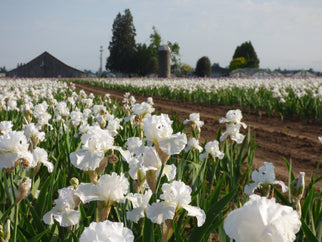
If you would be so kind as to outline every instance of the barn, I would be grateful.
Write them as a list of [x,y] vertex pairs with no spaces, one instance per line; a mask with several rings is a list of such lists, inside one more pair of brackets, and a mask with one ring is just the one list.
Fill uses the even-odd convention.
[[14,69],[8,72],[8,77],[44,77],[48,78],[55,77],[66,77],[70,78],[74,77],[84,77],[85,73],[81,71],[67,65],[58,59],[56,58],[46,51],[26,64],[21,65]]

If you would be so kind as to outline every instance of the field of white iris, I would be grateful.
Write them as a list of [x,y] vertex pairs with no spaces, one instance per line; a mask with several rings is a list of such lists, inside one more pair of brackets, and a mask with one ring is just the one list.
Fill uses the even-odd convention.
[[[320,241],[322,233],[322,192],[316,190],[315,184],[322,177],[312,177],[310,184],[304,184],[304,173],[294,174],[286,161],[286,166],[290,169],[289,181],[275,180],[274,164],[267,163],[257,171],[251,169],[256,145],[239,109],[229,111],[219,121],[223,126],[216,139],[204,144],[199,143],[201,131],[204,124],[197,113],[193,113],[181,124],[175,116],[166,114],[154,115],[153,98],[138,104],[130,93],[125,94],[122,104],[115,103],[108,94],[102,97],[75,91],[72,84],[57,80],[35,79],[0,79],[0,237],[2,241],[199,241],[219,240],[224,242],[232,239],[239,241]],[[163,79],[132,79],[105,79],[89,80],[97,85],[115,87],[126,87],[133,91],[152,93],[165,91],[184,99],[192,98],[196,102],[198,97],[210,102],[230,102],[231,93],[245,95],[236,100],[242,102],[256,102],[253,108],[261,108],[268,103],[273,113],[281,115],[292,115],[294,110],[305,118],[322,119],[322,79]]]

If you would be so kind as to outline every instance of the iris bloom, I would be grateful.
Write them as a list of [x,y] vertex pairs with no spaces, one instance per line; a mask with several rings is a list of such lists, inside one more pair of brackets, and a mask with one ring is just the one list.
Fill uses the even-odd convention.
[[86,123],[87,121],[84,119],[83,114],[82,112],[78,111],[72,111],[70,114],[70,122],[71,122],[73,126],[77,126],[82,123]]
[[127,179],[124,175],[125,174],[117,175],[114,171],[111,175],[107,174],[101,176],[97,183],[98,184],[87,183],[83,183],[79,184],[74,194],[78,195],[83,203],[87,203],[93,201],[104,201],[107,205],[111,205],[115,202],[125,202],[125,196],[128,192],[129,188],[129,183]]
[[138,103],[133,105],[132,109],[133,113],[141,120],[145,117],[151,115],[155,110],[152,106],[152,105],[146,102],[143,102],[139,104]]
[[184,149],[186,153],[187,152],[191,149],[196,149],[200,152],[202,152],[203,148],[199,145],[199,141],[195,138],[193,137],[189,139],[186,147],[186,148]]
[[195,216],[197,219],[197,223],[198,227],[202,226],[205,222],[206,216],[203,210],[198,207],[193,206],[189,205],[191,202],[191,188],[183,183],[182,181],[173,181],[171,184],[165,183],[162,186],[162,190],[163,194],[160,195],[160,198],[164,200],[163,202],[155,203],[148,205],[146,210],[147,216],[152,222],[160,224],[167,219],[173,219],[176,210],[182,208],[187,211],[189,216]]
[[33,156],[28,150],[29,145],[26,137],[23,132],[24,131],[11,131],[4,134],[6,135],[0,136],[0,170],[1,168],[10,169],[15,168],[17,164],[15,163],[22,159],[26,161],[27,161],[26,168],[33,162]]
[[[162,163],[154,147],[145,147],[143,155],[143,166],[145,171],[156,171],[156,176],[158,176],[162,166]],[[176,169],[175,165],[171,164],[172,165],[166,165],[165,163],[162,176],[165,175],[167,176],[168,180],[171,180],[175,178],[176,173]]]
[[48,161],[48,156],[47,151],[42,148],[37,147],[37,148],[33,150],[32,155],[33,153],[33,165],[32,163],[31,167],[40,166],[42,164],[47,167],[49,173],[52,173],[54,167],[52,163]]
[[286,185],[285,185],[283,181],[279,181],[275,180],[275,178],[274,167],[272,163],[268,162],[264,162],[264,166],[260,167],[258,171],[256,171],[256,170],[252,172],[252,180],[253,182],[248,185],[245,185],[244,190],[245,193],[249,195],[254,194],[255,189],[259,188],[262,189],[271,184],[277,184],[281,186],[282,188],[282,192],[284,192],[288,191],[288,189]]
[[10,131],[12,131],[12,127],[13,127],[12,121],[1,121],[0,124],[0,135],[3,135]]
[[24,128],[24,133],[31,143],[33,148],[34,148],[38,145],[39,141],[44,141],[45,139],[45,132],[40,131],[38,127],[33,123],[31,123],[27,125],[24,125],[23,130]]
[[185,125],[189,123],[191,123],[194,130],[195,129],[198,132],[196,133],[200,133],[201,129],[201,128],[204,124],[204,122],[202,121],[200,121],[200,114],[198,113],[192,113],[189,115],[189,119],[184,120],[183,123]]
[[82,147],[79,151],[73,152],[70,155],[71,163],[76,167],[82,170],[87,171],[93,171],[99,167],[100,163],[104,157],[106,152],[114,147],[113,145],[114,139],[108,130],[104,130],[97,126],[91,126],[86,133],[81,136],[82,143]]
[[178,154],[183,150],[187,143],[187,139],[186,135],[179,132],[173,135],[172,123],[167,114],[162,114],[160,115],[154,115],[143,119],[143,125],[144,133],[147,139],[148,140],[153,142],[158,152],[163,163],[167,161],[171,155]]
[[43,219],[46,224],[51,225],[53,224],[55,219],[62,227],[69,227],[69,226],[77,224],[80,218],[80,213],[78,210],[74,210],[74,208],[78,206],[79,202],[79,197],[74,194],[74,190],[73,186],[68,186],[70,187],[63,188],[58,190],[59,195],[58,199],[54,200],[55,204],[55,206],[48,212],[43,216]]
[[107,220],[103,222],[93,222],[89,225],[90,226],[85,228],[79,239],[80,242],[86,242],[90,241],[95,242],[107,241],[112,242],[130,242],[134,241],[134,236],[132,231],[124,226],[123,223],[119,222],[112,222],[108,220]]
[[201,154],[200,153],[199,159],[201,160],[207,158],[209,154],[210,154],[215,161],[216,156],[217,157],[220,159],[222,159],[224,157],[224,153],[219,150],[219,142],[216,140],[208,142],[205,146],[205,152]]
[[125,143],[127,147],[127,151],[128,150],[133,154],[137,156],[143,152],[143,143],[141,139],[137,137],[131,137],[129,138],[128,139],[126,143]]
[[228,136],[234,141],[238,144],[241,144],[243,141],[245,136],[239,133],[239,132],[241,125],[244,129],[248,127],[245,123],[241,122],[242,116],[241,112],[238,108],[237,110],[229,110],[226,115],[227,116],[222,118],[218,121],[221,123],[225,123],[226,125],[226,131],[221,135],[220,140],[221,142],[225,140]]
[[299,215],[292,207],[286,206],[276,203],[274,198],[270,199],[256,195],[251,195],[250,200],[241,207],[229,213],[224,222],[224,230],[228,236],[238,242],[246,241],[277,242],[283,242],[294,241],[296,237],[296,233],[300,230],[301,224]]
[[140,218],[144,218],[145,216],[145,211],[149,203],[149,201],[152,195],[152,191],[151,190],[147,190],[144,194],[134,193],[136,194],[131,193],[126,196],[126,198],[132,202],[133,210],[127,212],[127,219],[134,221],[136,223],[138,222]]

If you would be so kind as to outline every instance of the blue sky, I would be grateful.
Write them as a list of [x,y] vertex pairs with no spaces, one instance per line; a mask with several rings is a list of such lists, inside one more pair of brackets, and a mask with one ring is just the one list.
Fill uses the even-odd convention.
[[246,41],[251,41],[260,60],[260,68],[305,69],[311,68],[322,72],[322,0],[316,0],[209,0],[59,0],[0,0],[0,66],[5,66],[9,70],[15,68],[18,63],[26,63],[42,53],[47,51],[65,63],[80,70],[87,69],[97,71],[99,67],[99,47],[104,46],[103,61],[104,66],[109,53],[108,46],[112,36],[112,24],[117,14],[129,8],[132,14],[136,31],[136,42],[149,44],[149,36],[152,32],[152,26],[156,27],[161,36],[164,44],[168,41],[178,42],[180,47],[181,61],[195,67],[197,60],[203,56],[208,56],[212,63],[218,63],[224,67],[228,66],[237,46]]

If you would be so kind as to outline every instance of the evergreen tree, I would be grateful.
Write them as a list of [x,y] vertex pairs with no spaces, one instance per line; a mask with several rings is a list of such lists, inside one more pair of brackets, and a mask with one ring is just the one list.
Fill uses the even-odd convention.
[[196,68],[195,70],[195,74],[200,77],[209,77],[211,73],[211,63],[208,57],[204,56],[205,57],[201,57],[197,62]]
[[[250,41],[242,43],[239,47],[238,45],[234,53],[232,61],[231,61],[229,69],[230,71],[237,68],[258,68],[259,66],[259,62],[260,62],[254,49]],[[235,64],[242,59],[240,59],[241,57],[245,58],[246,62],[247,63],[242,63],[241,65]]]
[[149,48],[150,46],[153,50],[153,53],[157,59],[158,51],[158,49],[161,43],[161,37],[159,33],[157,31],[155,26],[153,26],[153,28],[152,26],[153,32],[154,33],[150,34],[150,44]]
[[133,18],[129,9],[124,10],[124,15],[118,13],[115,20],[114,20],[112,32],[113,32],[112,40],[109,44],[108,48],[110,53],[109,57],[107,58],[106,69],[109,69],[114,72],[119,72],[128,74],[134,71],[134,64],[133,60],[135,52],[136,45],[135,40],[136,31],[133,22]]
[[146,44],[137,44],[137,45],[134,58],[135,69],[135,73],[136,73],[140,76],[145,76],[148,74],[157,73],[158,69],[158,61],[154,53],[154,48],[150,46],[146,46]]

